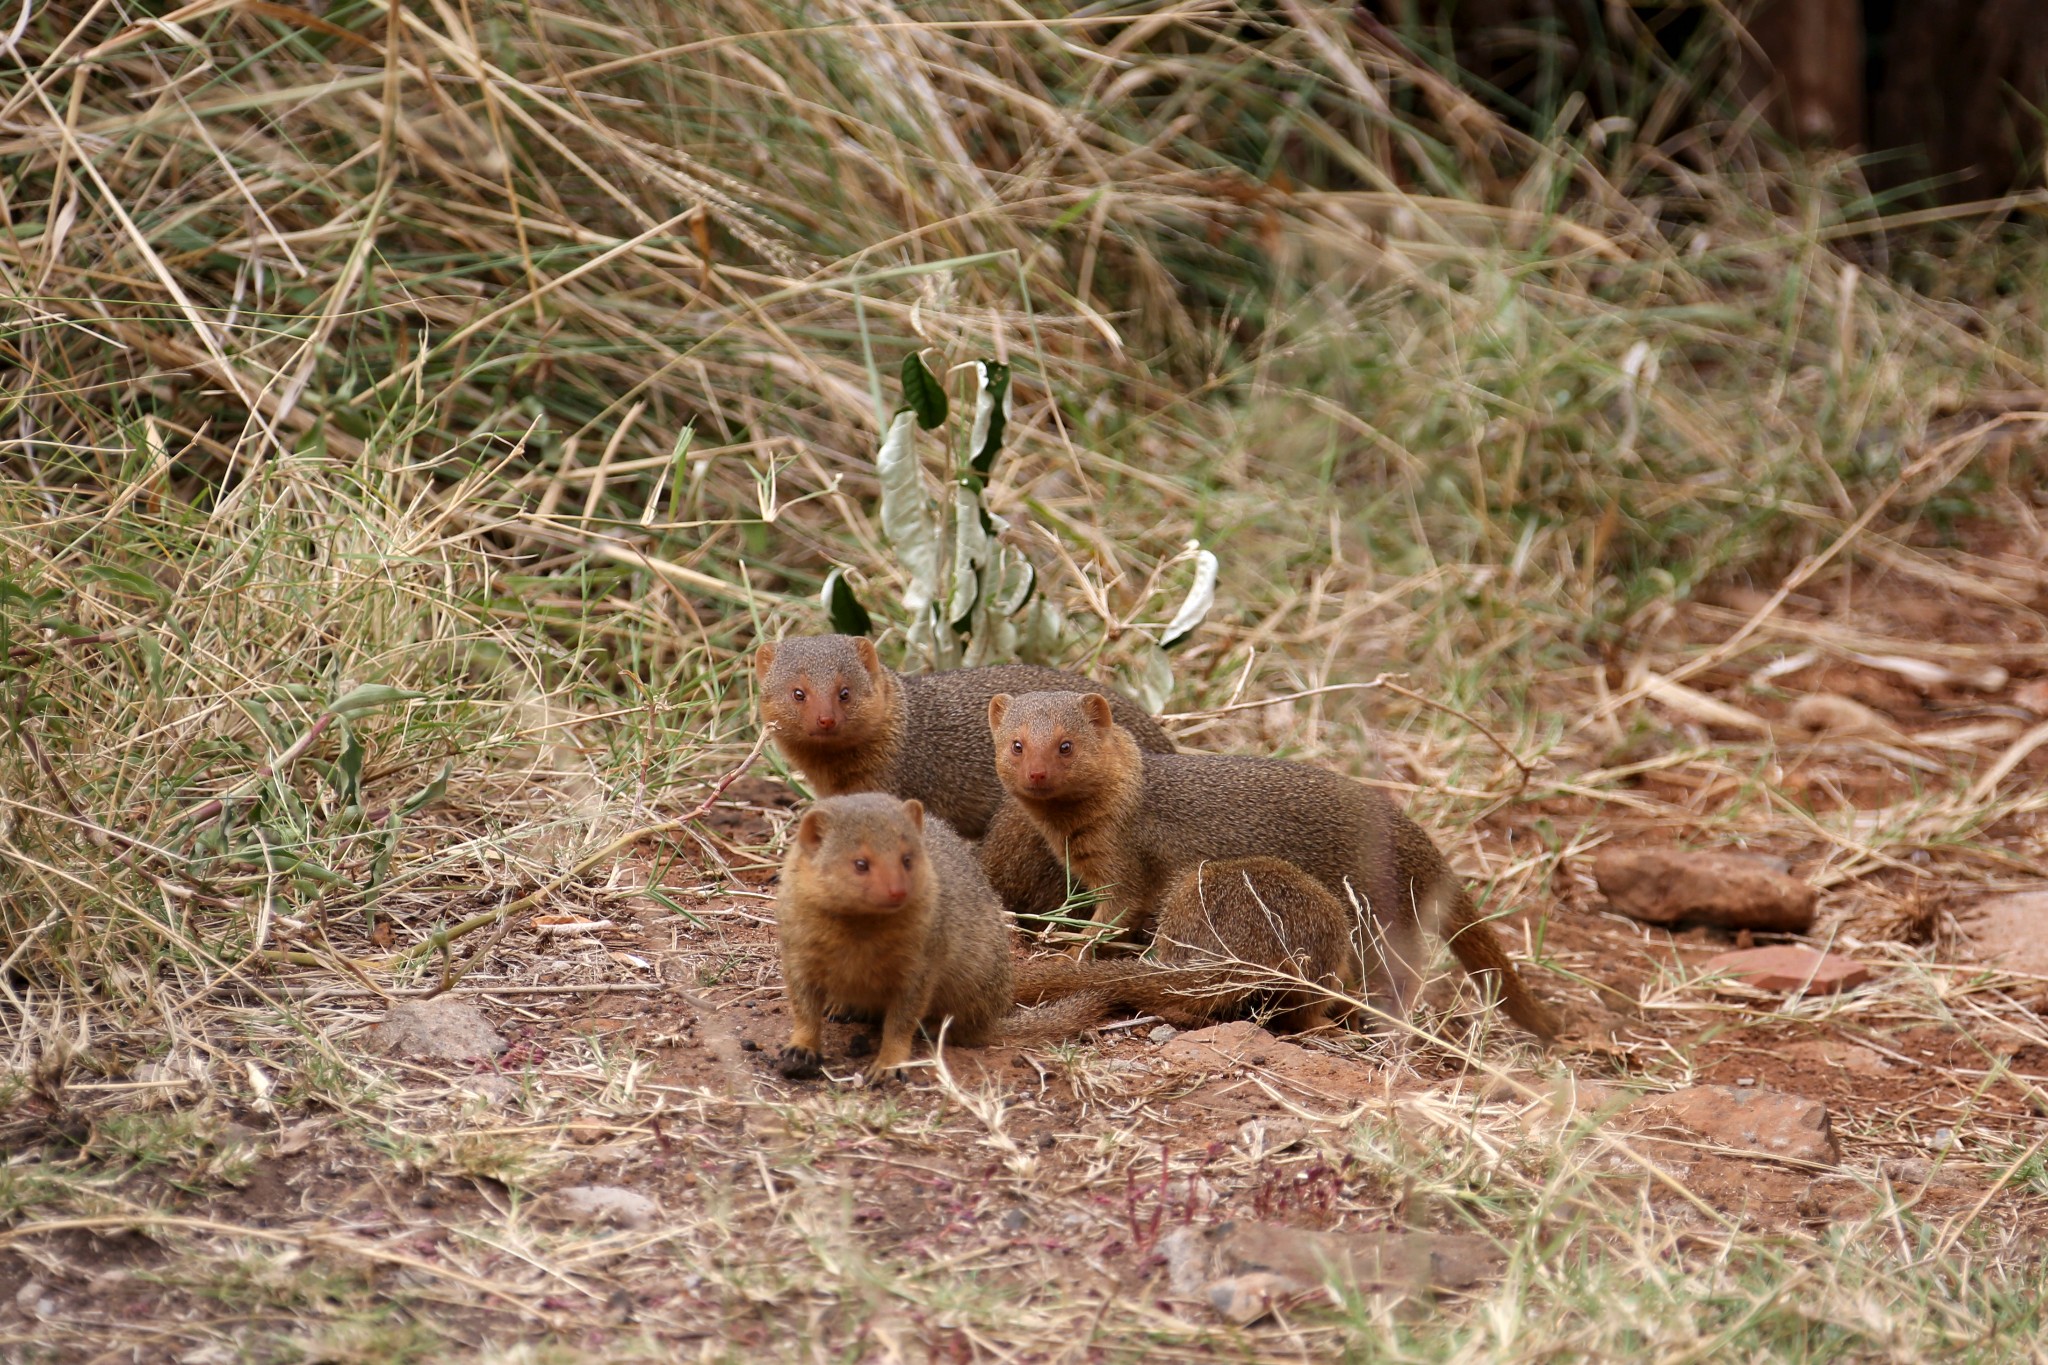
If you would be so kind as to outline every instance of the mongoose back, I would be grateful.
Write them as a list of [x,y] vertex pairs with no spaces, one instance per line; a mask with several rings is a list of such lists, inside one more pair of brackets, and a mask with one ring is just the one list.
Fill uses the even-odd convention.
[[1496,988],[1510,1018],[1546,1040],[1557,1032],[1549,1013],[1529,992],[1462,886],[1425,833],[1379,792],[1323,769],[1271,759],[1215,755],[1142,753],[1102,699],[1073,692],[991,698],[988,712],[999,775],[1056,855],[1064,852],[1080,881],[1103,894],[1093,918],[1132,931],[1150,926],[1172,882],[1202,860],[1272,855],[1302,868],[1343,903],[1359,906],[1369,988],[1382,1009],[1403,1018],[1416,996],[1424,963],[1424,925],[1440,931],[1469,975]]
[[1038,666],[1012,665],[903,675],[883,667],[871,640],[827,634],[760,644],[754,652],[761,714],[782,753],[821,797],[877,790],[917,801],[971,840],[994,833],[982,849],[983,866],[1005,905],[1017,914],[1044,914],[1057,909],[1066,896],[1066,872],[1045,849],[1032,824],[1012,813],[997,819],[1005,794],[991,762],[986,719],[988,700],[996,694],[1053,690],[1107,695],[1113,714],[1144,751],[1171,752],[1174,744],[1140,706],[1079,674]]
[[1353,996],[1363,987],[1361,959],[1351,937],[1352,916],[1320,883],[1292,864],[1268,856],[1200,862],[1168,888],[1157,914],[1153,960],[1076,961],[1066,957],[1039,957],[1017,967],[1016,998],[1028,1005],[1088,992],[1188,1027],[1260,1008],[1272,1012],[1272,1026],[1282,1032],[1304,1032],[1323,1027],[1349,1012],[1336,997]]
[[800,820],[781,871],[776,921],[792,1018],[791,1039],[777,1059],[782,1074],[796,1079],[818,1074],[822,1025],[832,1006],[881,1017],[881,1039],[869,1076],[886,1076],[909,1060],[913,1035],[921,1023],[937,1029],[948,1020],[947,1041],[972,1046],[993,1042],[1024,1043],[1073,1034],[1101,1017],[1101,1002],[1077,999],[1069,1009],[1009,1017],[1013,995],[1009,922],[968,846],[940,819],[927,816],[921,802],[874,793],[818,801]]

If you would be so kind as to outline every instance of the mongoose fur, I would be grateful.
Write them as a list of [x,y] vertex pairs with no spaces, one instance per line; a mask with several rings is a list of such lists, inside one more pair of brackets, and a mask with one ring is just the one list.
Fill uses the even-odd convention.
[[784,755],[821,797],[877,790],[920,802],[970,840],[988,837],[982,852],[983,866],[1006,906],[1021,915],[1056,911],[1067,895],[1066,871],[1045,850],[1034,825],[1015,811],[998,815],[1006,795],[990,760],[986,715],[990,696],[1038,691],[1102,692],[1141,750],[1171,753],[1174,744],[1138,704],[1076,673],[1036,666],[1014,665],[903,675],[882,666],[872,642],[864,637],[825,635],[764,642],[754,651],[761,715]]
[[[1351,1013],[1336,997],[1355,996],[1362,987],[1361,959],[1350,934],[1352,916],[1320,883],[1292,864],[1270,856],[1200,862],[1171,885],[1161,903],[1155,925],[1155,960],[1076,961],[1063,955],[1033,959],[1016,968],[1016,998],[1025,1005],[1091,992],[1117,1005],[1150,1013],[1187,1028],[1257,1009],[1271,1014],[1271,1026],[1281,1032],[1308,1032]],[[1306,984],[1288,987],[1281,978]]]
[[817,1075],[820,1067],[821,1022],[832,1007],[881,1018],[881,1040],[868,1076],[879,1079],[909,1061],[913,1035],[921,1023],[958,1045],[1024,1044],[1069,1036],[1100,1020],[1108,1005],[1078,996],[1064,1006],[1012,1016],[1011,925],[966,843],[919,802],[870,793],[821,800],[801,817],[781,871],[776,923],[792,1018],[791,1040],[778,1056],[778,1068],[791,1079]]
[[1469,975],[1498,990],[1502,1007],[1515,1022],[1546,1040],[1557,1035],[1551,1014],[1529,992],[1463,887],[1426,834],[1380,793],[1329,771],[1279,760],[1235,756],[1143,753],[1119,725],[1104,699],[1071,692],[992,697],[988,710],[998,774],[1057,855],[1063,851],[1079,881],[1101,893],[1094,920],[1135,932],[1151,926],[1169,886],[1199,861],[1270,854],[1306,871],[1343,903],[1358,906],[1369,986],[1377,1006],[1404,1018],[1421,983],[1425,924],[1441,933]]

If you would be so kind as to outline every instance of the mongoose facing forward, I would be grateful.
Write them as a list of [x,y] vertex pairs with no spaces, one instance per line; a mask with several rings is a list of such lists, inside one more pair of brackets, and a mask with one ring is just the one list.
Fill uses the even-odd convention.
[[1498,989],[1503,1008],[1519,1025],[1548,1040],[1557,1032],[1548,1011],[1532,996],[1428,836],[1380,793],[1332,772],[1279,760],[1216,755],[1142,753],[1102,699],[1073,692],[992,697],[988,713],[999,775],[1057,855],[1064,851],[1080,881],[1103,894],[1094,911],[1096,922],[1135,931],[1150,926],[1172,882],[1201,860],[1271,855],[1310,874],[1344,904],[1357,906],[1373,1003],[1396,1017],[1405,1017],[1421,983],[1425,924],[1443,935],[1469,975]]
[[922,1022],[951,1042],[971,1046],[993,1042],[1026,1043],[1071,1035],[1101,1018],[1105,1003],[1077,997],[1067,1008],[1009,1017],[1012,995],[1009,921],[967,845],[940,819],[927,816],[921,802],[872,793],[821,800],[801,817],[781,871],[776,921],[792,1018],[791,1038],[777,1060],[783,1074],[795,1079],[818,1074],[824,1014],[833,1007],[881,1017],[881,1040],[868,1075],[886,1076],[909,1060],[913,1035]]
[[[1078,674],[1025,664],[906,675],[883,667],[870,639],[825,634],[757,645],[755,656],[761,714],[782,753],[822,797],[875,790],[918,801],[968,839],[983,839],[1005,796],[989,754],[987,703],[996,694],[1040,691],[1101,692],[1142,751],[1171,752],[1174,746],[1158,725],[1137,703]],[[1067,892],[1064,870],[1042,846],[1033,825],[1010,814],[984,852],[984,866],[1004,903],[1016,913],[1046,913],[1058,908]]]
[[1091,991],[1111,1002],[1189,1027],[1259,1009],[1271,1012],[1275,1030],[1306,1033],[1351,1012],[1335,997],[1355,996],[1362,987],[1361,959],[1350,933],[1353,916],[1317,881],[1290,863],[1269,856],[1198,862],[1166,891],[1155,922],[1154,961],[1129,959],[1078,961],[1063,956],[1032,959],[1016,968],[1016,997],[1028,1005]]

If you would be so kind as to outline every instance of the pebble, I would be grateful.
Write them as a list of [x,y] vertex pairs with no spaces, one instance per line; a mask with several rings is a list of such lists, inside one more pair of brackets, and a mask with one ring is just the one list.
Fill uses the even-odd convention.
[[369,1042],[372,1049],[391,1057],[433,1060],[467,1060],[494,1056],[505,1051],[508,1045],[477,1007],[443,997],[433,999],[400,1001],[392,1005],[382,1020],[370,1030]]
[[653,1223],[660,1213],[659,1205],[647,1196],[623,1187],[600,1185],[563,1187],[546,1195],[536,1202],[541,1215],[557,1222],[601,1225],[629,1229],[643,1228]]
[[1741,984],[1765,991],[1811,994],[1834,993],[1866,984],[1873,978],[1870,966],[1840,954],[1822,952],[1796,945],[1781,945],[1724,952],[1704,963],[1707,973],[1722,974]]
[[1773,867],[1767,860],[1740,854],[1659,849],[1606,848],[1595,858],[1594,879],[1614,910],[1644,922],[1671,927],[1694,924],[1780,933],[1803,933],[1812,926],[1818,893],[1812,886]]
[[1819,1101],[1762,1089],[1705,1085],[1645,1097],[1634,1107],[1637,1111],[1668,1119],[1726,1146],[1797,1160],[1833,1165],[1841,1159],[1828,1108]]

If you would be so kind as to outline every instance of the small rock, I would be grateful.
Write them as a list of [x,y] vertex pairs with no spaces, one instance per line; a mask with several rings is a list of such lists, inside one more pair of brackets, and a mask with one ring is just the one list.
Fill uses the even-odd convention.
[[539,1202],[541,1214],[559,1222],[593,1224],[633,1229],[648,1227],[659,1215],[660,1211],[655,1201],[633,1190],[614,1186],[588,1185],[564,1187],[547,1195]]
[[1161,1023],[1149,1031],[1147,1035],[1150,1040],[1155,1043],[1164,1043],[1174,1038],[1181,1031],[1169,1024]]
[[1841,1156],[1826,1106],[1818,1101],[1766,1090],[1707,1085],[1646,1097],[1635,1106],[1638,1110],[1672,1120],[1708,1138],[1731,1146],[1776,1156],[1817,1163],[1836,1164]]
[[36,1278],[30,1278],[22,1283],[15,1293],[14,1302],[16,1309],[25,1316],[33,1318],[48,1318],[56,1312],[58,1305],[49,1288]]
[[1614,909],[1633,918],[1658,925],[1700,924],[1774,932],[1805,932],[1813,923],[1817,891],[1806,883],[1772,868],[1763,860],[1738,854],[1655,849],[1607,848],[1596,857],[1594,871],[1597,884]]
[[1926,1157],[1884,1157],[1879,1163],[1879,1171],[1896,1185],[1923,1186],[1950,1188],[1967,1186],[1971,1182],[1968,1175],[1952,1166],[1940,1165]]
[[1820,693],[1803,696],[1789,709],[1788,718],[1793,726],[1810,734],[1844,737],[1858,735],[1892,735],[1897,732],[1881,715],[1863,704],[1842,696]]
[[476,1007],[444,997],[396,1002],[368,1035],[371,1048],[388,1056],[411,1059],[467,1060],[494,1056],[506,1050],[507,1044]]
[[1302,1120],[1290,1117],[1252,1119],[1240,1124],[1238,1131],[1239,1141],[1252,1157],[1260,1157],[1285,1150],[1304,1142],[1310,1133],[1310,1125]]
[[609,1126],[600,1122],[585,1119],[572,1122],[567,1129],[566,1136],[576,1145],[594,1145],[608,1141],[613,1135]]
[[1285,1306],[1289,1300],[1297,1299],[1304,1293],[1304,1287],[1279,1275],[1268,1272],[1255,1272],[1216,1280],[1205,1287],[1204,1295],[1210,1306],[1221,1318],[1238,1326],[1248,1326],[1271,1314],[1276,1306]]
[[1794,945],[1780,945],[1722,953],[1706,961],[1707,972],[1723,974],[1742,984],[1766,991],[1818,994],[1838,992],[1866,984],[1872,977],[1871,967],[1845,956]]
[[1350,1293],[1384,1292],[1409,1293],[1467,1288],[1497,1274],[1504,1257],[1488,1239],[1474,1235],[1392,1231],[1363,1234],[1322,1233],[1267,1223],[1223,1223],[1210,1228],[1178,1227],[1159,1244],[1176,1294],[1218,1303],[1211,1290],[1223,1281],[1262,1276],[1243,1287],[1245,1293],[1225,1293],[1223,1302],[1234,1310],[1248,1309],[1253,1301],[1245,1295],[1263,1295],[1269,1307],[1273,1297],[1282,1294],[1310,1294],[1328,1285]]
[[2024,683],[2014,690],[2013,702],[2037,716],[2048,717],[2048,678],[2039,678]]
[[462,1079],[460,1091],[492,1105],[504,1105],[518,1097],[521,1085],[512,1077],[498,1074],[484,1074]]
[[1000,1226],[1006,1233],[1019,1234],[1026,1230],[1029,1224],[1028,1215],[1021,1209],[1011,1209],[1000,1219]]
[[741,1051],[746,1052],[759,1052],[761,1049],[759,1043],[752,1039],[749,1038],[740,1040],[739,1046]]
[[1956,914],[1971,956],[1979,962],[2013,972],[2048,976],[2048,889],[2008,894],[1984,901]]

